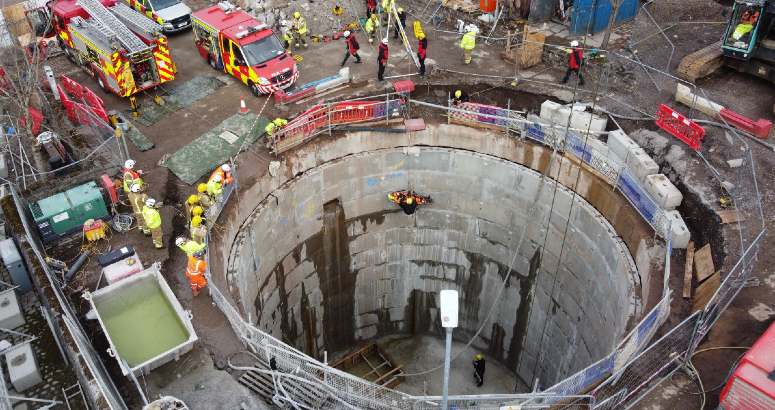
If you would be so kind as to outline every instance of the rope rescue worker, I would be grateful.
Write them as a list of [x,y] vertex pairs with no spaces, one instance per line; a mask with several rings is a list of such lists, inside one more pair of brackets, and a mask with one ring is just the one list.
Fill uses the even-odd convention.
[[[397,191],[388,195],[388,199],[399,204],[399,205],[405,213],[406,215],[410,215],[414,213],[418,204],[420,204],[422,199],[412,193],[401,191]],[[429,196],[425,203],[430,203],[430,198]]]
[[202,259],[205,254],[201,251],[196,251],[189,257],[186,271],[186,275],[190,280],[193,296],[196,297],[207,284],[207,280],[205,279],[204,274],[206,271],[207,263]]
[[343,33],[346,40],[346,45],[347,51],[343,61],[339,66],[343,68],[350,55],[354,56],[357,59],[355,63],[361,63],[361,57],[357,53],[360,47],[355,36],[350,31],[346,31]]
[[384,78],[384,74],[388,59],[388,37],[384,37],[379,47],[378,60],[379,65],[378,76],[379,84],[383,85],[386,83]]
[[200,183],[197,188],[199,201],[199,205],[205,210],[209,209],[213,202],[207,191],[207,183]]
[[186,220],[187,222],[191,220],[192,216],[192,211],[195,207],[199,206],[199,196],[197,195],[191,195],[188,199],[185,204],[185,208],[186,214],[185,212]]
[[306,20],[302,17],[298,11],[294,13],[294,22],[292,27],[296,41],[295,42],[295,47],[298,51],[299,46],[299,42],[303,43],[304,48],[307,49],[308,45],[306,40],[307,34],[307,29]]
[[426,68],[425,65],[425,61],[427,53],[427,40],[422,32],[418,36],[419,43],[418,44],[418,50],[417,54],[420,66],[420,70],[418,76],[420,78],[425,78],[425,72]]
[[204,240],[207,234],[207,228],[205,224],[204,220],[201,216],[197,215],[192,218],[189,228],[191,235],[193,240],[200,244],[204,244]]
[[146,223],[143,213],[143,208],[147,195],[141,192],[143,187],[137,183],[133,183],[130,187],[130,191],[128,194],[129,199],[138,223],[138,229],[142,231],[147,236],[151,235],[151,232]]
[[291,46],[293,39],[293,31],[288,26],[288,22],[285,20],[281,20],[281,36],[284,43],[284,47],[286,51],[290,54],[293,52]]
[[213,179],[215,175],[220,175],[224,184],[228,184],[234,181],[230,172],[231,167],[227,164],[224,164],[215,170],[214,170],[209,179]]
[[187,238],[183,236],[176,237],[175,243],[179,248],[185,252],[188,257],[192,256],[194,252],[199,251],[204,251],[205,247],[203,244],[198,243],[195,241]]
[[466,103],[470,102],[470,97],[468,93],[463,90],[457,90],[454,94],[454,96],[452,100],[452,104],[456,106],[460,105],[462,103]]
[[142,212],[149,230],[150,229],[154,246],[158,249],[163,248],[163,240],[162,242],[163,233],[161,227],[161,220],[159,212],[154,208],[156,204],[156,200],[152,198],[147,198]]
[[376,15],[376,4],[375,0],[366,0],[366,19],[369,19],[371,15],[372,17]]
[[373,43],[374,38],[376,30],[376,28],[380,26],[380,24],[376,14],[371,14],[371,16],[366,22],[364,26],[365,31],[369,38],[369,43]]
[[483,384],[483,378],[485,371],[485,359],[480,355],[476,355],[476,360],[472,361],[475,370],[474,375],[477,381],[477,387],[481,387]]
[[275,132],[279,132],[282,128],[283,126],[287,125],[288,121],[284,119],[279,118],[275,118],[273,121],[268,124],[265,128],[265,130],[268,136],[272,136]]
[[472,52],[475,47],[476,35],[479,30],[475,25],[470,25],[466,27],[466,33],[463,37],[461,41],[460,47],[464,52],[464,64],[467,65],[471,63],[472,56]]
[[570,45],[575,49],[571,53],[569,61],[569,67],[566,72],[565,76],[560,82],[560,84],[566,84],[572,72],[575,72],[578,76],[579,80],[578,85],[583,87],[584,81],[582,74],[580,73],[580,69],[583,65],[583,52],[579,45],[578,41],[573,40]]
[[[397,10],[398,20],[400,23],[402,29],[406,29],[406,14],[403,9],[399,7]],[[394,39],[398,38],[399,36],[399,26],[397,23],[394,27]],[[403,37],[402,35],[402,39],[403,41]]]
[[209,180],[207,184],[207,190],[211,197],[215,198],[215,201],[219,201],[219,198],[222,194],[222,185],[221,183],[222,179],[220,175],[216,175],[213,179]]
[[126,193],[129,193],[131,185],[136,183],[142,186],[143,182],[139,175],[142,174],[142,171],[135,172],[134,169],[136,162],[130,159],[125,162],[125,168],[123,174],[124,188]]

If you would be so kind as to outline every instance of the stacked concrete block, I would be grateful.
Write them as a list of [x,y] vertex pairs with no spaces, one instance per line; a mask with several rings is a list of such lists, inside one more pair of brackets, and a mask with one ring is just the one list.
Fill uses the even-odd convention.
[[638,147],[630,150],[627,156],[626,163],[631,172],[637,177],[639,181],[644,182],[647,176],[655,174],[659,172],[659,166],[642,148]]
[[570,107],[564,107],[560,104],[548,100],[541,104],[540,117],[547,121],[551,121],[555,124],[567,124],[570,117]]
[[690,234],[688,229],[679,212],[674,210],[664,212],[671,226],[672,232],[673,249],[683,249],[687,248],[690,238]]
[[10,289],[0,293],[0,327],[7,329],[13,329],[25,324],[25,320],[23,315],[21,306],[19,302],[15,289]]
[[699,97],[693,94],[692,93],[689,87],[679,83],[676,90],[675,99],[678,102],[690,107],[693,105],[699,111],[715,119],[718,111],[719,114],[725,107],[710,101],[703,97]]
[[591,132],[600,132],[605,131],[607,124],[607,119],[594,114],[582,111],[574,111],[570,119],[570,127],[585,131],[588,130]]
[[630,149],[638,148],[640,146],[631,139],[620,129],[611,131],[608,135],[607,145],[612,153],[619,157],[622,161],[626,161]]
[[339,77],[333,79],[322,83],[316,86],[316,93],[320,93],[334,88],[347,83],[350,81],[350,76],[349,67],[345,67],[339,70]]
[[682,194],[668,178],[662,174],[654,174],[647,176],[644,182],[644,187],[648,193],[652,196],[663,209],[668,210],[672,210],[681,205],[682,199]]

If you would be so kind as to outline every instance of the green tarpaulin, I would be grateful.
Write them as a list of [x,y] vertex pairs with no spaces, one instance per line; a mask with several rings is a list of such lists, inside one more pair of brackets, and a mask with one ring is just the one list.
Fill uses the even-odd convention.
[[[179,110],[211,94],[227,84],[215,78],[200,75],[195,78],[178,86],[175,88],[159,95],[165,103],[162,106],[152,99],[142,104],[139,108],[142,113],[132,119],[146,126],[150,126]],[[132,116],[131,110],[126,110],[125,115]]]
[[241,150],[247,149],[265,133],[265,127],[271,122],[268,118],[250,113],[246,115],[236,114],[226,119],[220,124],[194,141],[185,146],[173,154],[166,163],[167,167],[182,180],[189,184],[193,184],[201,177],[227,161]]
[[113,115],[120,119],[124,122],[130,125],[129,129],[124,134],[129,140],[133,142],[136,147],[141,151],[148,151],[156,146],[150,141],[141,133],[137,127],[133,125],[121,114],[117,110],[112,110],[108,112],[109,115]]

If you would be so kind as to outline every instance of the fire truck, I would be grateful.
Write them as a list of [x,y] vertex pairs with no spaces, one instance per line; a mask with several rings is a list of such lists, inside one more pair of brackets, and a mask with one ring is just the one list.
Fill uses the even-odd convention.
[[105,93],[112,92],[120,96],[125,97],[174,79],[176,70],[171,60],[167,40],[160,25],[147,19],[124,3],[117,4],[116,0],[54,0],[44,6],[27,12],[27,17],[34,31],[46,37],[57,35],[60,45],[64,50],[68,59],[93,76]]
[[194,13],[192,24],[197,48],[201,56],[216,70],[222,70],[238,78],[249,87],[255,97],[290,87],[298,79],[299,73],[294,60],[284,48],[279,39],[269,27],[227,2],[222,2],[216,5]]

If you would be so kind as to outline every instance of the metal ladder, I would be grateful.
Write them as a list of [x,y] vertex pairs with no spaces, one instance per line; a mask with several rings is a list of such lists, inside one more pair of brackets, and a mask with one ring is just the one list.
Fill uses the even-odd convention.
[[128,6],[126,3],[117,3],[115,6],[111,7],[110,11],[122,17],[141,28],[144,31],[150,33],[155,36],[161,36],[162,30],[162,26],[155,22],[147,18]]
[[112,31],[112,36],[122,44],[130,54],[134,54],[150,48],[143,42],[131,31],[112,14],[97,0],[77,0],[78,4],[84,8],[94,20],[102,24],[104,29]]
[[[391,4],[391,11],[390,13],[395,20],[395,23],[399,29],[401,35],[401,39],[406,49],[408,54],[411,58],[413,62],[418,69],[420,67],[418,58],[414,52],[409,44],[404,28],[399,19],[398,14],[397,7],[394,0],[390,0]],[[389,26],[390,20],[388,21],[386,37],[390,37]]]

